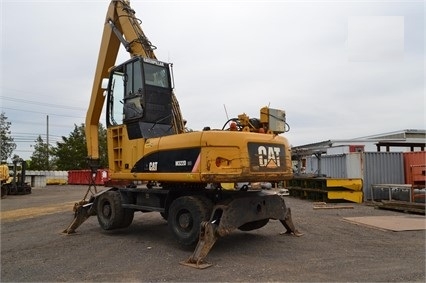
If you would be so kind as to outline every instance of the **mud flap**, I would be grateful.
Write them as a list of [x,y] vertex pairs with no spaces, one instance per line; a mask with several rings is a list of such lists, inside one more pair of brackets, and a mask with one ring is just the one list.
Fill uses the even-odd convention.
[[228,235],[234,230],[245,224],[266,219],[272,219],[279,220],[287,230],[281,234],[291,234],[297,236],[302,236],[303,234],[296,230],[291,217],[291,210],[286,207],[284,199],[280,196],[276,194],[262,191],[242,197],[236,198],[225,204],[220,204],[215,206],[209,221],[202,222],[200,232],[199,240],[195,250],[189,259],[180,263],[185,265],[201,269],[211,266],[211,264],[205,262],[205,258],[218,238]]

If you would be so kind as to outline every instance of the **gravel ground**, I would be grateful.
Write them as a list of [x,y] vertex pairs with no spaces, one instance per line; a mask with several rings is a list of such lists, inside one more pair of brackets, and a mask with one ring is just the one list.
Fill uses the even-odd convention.
[[286,203],[292,210],[294,224],[305,235],[301,237],[278,235],[285,230],[279,221],[272,221],[261,229],[249,232],[236,231],[229,236],[219,239],[207,257],[213,266],[202,271],[178,264],[191,255],[192,249],[182,248],[177,245],[168,230],[167,224],[158,213],[137,213],[132,225],[128,229],[105,232],[100,229],[96,217],[89,218],[78,230],[76,235],[62,235],[61,231],[66,228],[73,218],[72,203],[81,199],[87,187],[73,186],[50,186],[46,188],[33,188],[32,195],[10,196],[1,200],[1,282],[56,282],[60,281],[133,282],[158,282],[169,281],[192,282],[371,282],[425,282],[425,230],[415,231],[393,232],[357,225],[343,221],[343,217],[401,215],[402,213],[376,209],[362,204],[344,204],[355,207],[350,209],[314,210],[310,201],[286,197]]

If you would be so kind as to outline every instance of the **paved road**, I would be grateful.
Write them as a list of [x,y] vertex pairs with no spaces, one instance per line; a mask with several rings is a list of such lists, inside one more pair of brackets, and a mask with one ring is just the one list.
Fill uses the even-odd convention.
[[79,228],[76,235],[65,236],[60,233],[72,220],[72,203],[81,199],[86,188],[75,186],[51,186],[42,189],[34,187],[32,195],[18,196],[9,196],[1,201],[1,282],[103,281],[140,282],[184,281],[189,282],[232,282],[301,281],[306,282],[357,281],[368,282],[377,281],[396,282],[425,282],[425,231],[392,232],[357,225],[343,221],[343,217],[350,217],[370,215],[401,215],[400,213],[375,209],[366,205],[351,204],[354,209],[313,210],[312,202],[293,198],[286,198],[287,205],[292,208],[294,222],[305,235],[300,237],[278,235],[284,229],[278,221],[272,221],[261,229],[249,232],[237,231],[217,242],[206,259],[214,265],[204,270],[199,270],[180,265],[180,261],[190,256],[192,249],[185,249],[178,246],[168,231],[167,223],[156,213],[136,213],[134,223],[127,229],[107,232],[100,229],[95,216],[91,218]]

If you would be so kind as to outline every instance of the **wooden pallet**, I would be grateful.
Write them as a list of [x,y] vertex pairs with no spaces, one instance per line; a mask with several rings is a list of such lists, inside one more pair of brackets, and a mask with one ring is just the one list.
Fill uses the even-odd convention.
[[380,202],[376,203],[376,207],[382,209],[394,210],[408,213],[412,213],[425,215],[425,204],[423,203],[417,203],[401,201],[387,201],[383,200]]

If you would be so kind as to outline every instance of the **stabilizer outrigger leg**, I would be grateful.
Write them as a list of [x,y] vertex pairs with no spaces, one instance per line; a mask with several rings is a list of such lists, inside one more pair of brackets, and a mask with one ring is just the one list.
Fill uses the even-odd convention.
[[[96,209],[94,205],[95,200],[97,195],[98,195],[95,183],[96,174],[96,170],[92,170],[91,182],[82,200],[77,203],[75,203],[73,208],[74,214],[74,218],[70,225],[61,233],[68,234],[73,234],[77,228],[91,216],[96,215]],[[88,201],[86,200],[89,194],[91,193],[90,199]]]
[[203,221],[201,224],[199,241],[198,242],[195,250],[191,257],[185,261],[182,261],[181,264],[200,269],[203,269],[211,266],[212,264],[205,262],[204,260],[218,238],[217,231],[217,225],[207,221]]
[[226,236],[236,229],[247,231],[260,228],[267,224],[269,219],[276,219],[280,221],[287,231],[279,234],[288,234],[296,236],[304,235],[296,229],[293,223],[291,215],[291,210],[285,206],[284,199],[276,194],[258,193],[259,194],[234,199],[227,204],[216,205],[213,210],[212,215],[209,221],[204,221],[201,223],[199,240],[193,254],[185,261],[180,264],[202,269],[206,268],[213,265],[205,261],[207,255],[219,237]]
[[291,213],[291,209],[289,208],[287,208],[287,212],[285,217],[284,220],[280,219],[279,219],[282,224],[286,229],[286,232],[279,233],[282,234],[289,234],[300,237],[301,236],[303,236],[303,233],[299,232],[295,227],[293,223]]
[[91,216],[96,214],[95,210],[93,208],[93,200],[92,202],[88,202],[83,200],[78,203],[75,203],[73,208],[74,212],[74,218],[72,222],[63,232],[63,233],[68,234],[73,234],[77,228]]

